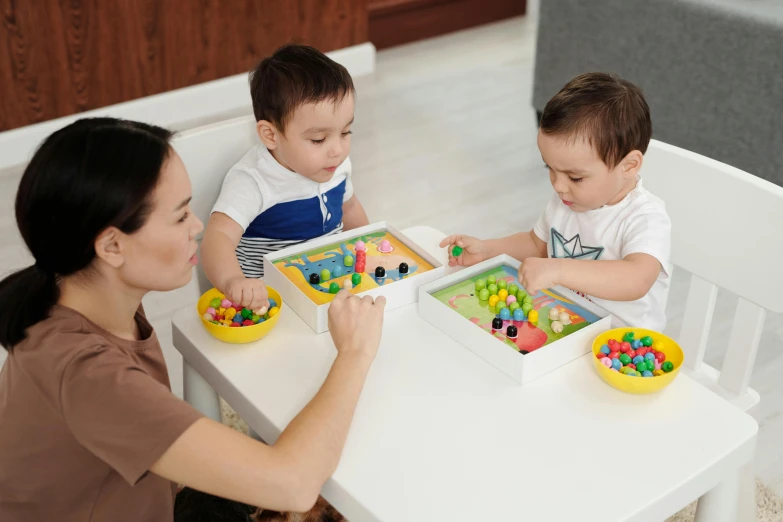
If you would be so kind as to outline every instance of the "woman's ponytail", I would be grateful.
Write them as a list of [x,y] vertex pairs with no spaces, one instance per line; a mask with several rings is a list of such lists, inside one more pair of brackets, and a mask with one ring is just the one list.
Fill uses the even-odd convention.
[[10,275],[0,282],[0,344],[9,351],[25,337],[25,331],[31,326],[48,317],[50,311],[57,302],[59,294],[56,278],[53,274],[48,273],[38,265],[34,265]]

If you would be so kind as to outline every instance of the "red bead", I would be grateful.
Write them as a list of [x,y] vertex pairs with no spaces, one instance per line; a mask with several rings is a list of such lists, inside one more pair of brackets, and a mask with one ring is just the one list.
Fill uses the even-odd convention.
[[626,342],[622,342],[620,346],[620,351],[624,353],[626,353],[631,350],[631,346],[630,343]]
[[632,363],[631,363],[626,366],[633,369],[636,370],[636,365]]
[[635,350],[632,349],[628,351],[627,354],[631,359],[635,358],[638,354],[637,353]]
[[621,353],[622,352],[616,351],[611,351],[608,357],[611,359],[618,359]]
[[655,354],[655,358],[657,362],[661,363],[665,361],[666,357],[664,353],[662,352],[656,352]]
[[226,318],[222,315],[217,315],[215,318],[216,321],[222,321]]
[[243,326],[250,326],[254,325],[253,321],[245,319],[242,323]]
[[608,346],[611,347],[615,346],[617,343],[617,341],[613,339],[609,339],[607,343]]
[[642,347],[637,350],[636,349],[637,355],[639,355],[644,356],[647,352],[648,354],[649,349],[644,347]]

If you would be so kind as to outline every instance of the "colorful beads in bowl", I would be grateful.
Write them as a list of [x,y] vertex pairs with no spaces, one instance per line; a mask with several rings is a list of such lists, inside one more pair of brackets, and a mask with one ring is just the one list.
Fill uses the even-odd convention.
[[653,337],[648,335],[635,340],[633,331],[627,331],[621,340],[609,339],[606,344],[601,346],[596,356],[604,366],[628,376],[643,377],[652,377],[661,376],[672,371],[674,367],[673,363],[667,360],[660,343],[656,343]]
[[271,298],[269,300],[269,307],[264,307],[257,310],[252,310],[242,307],[237,303],[233,303],[221,295],[212,299],[208,304],[206,309],[202,311],[202,317],[207,321],[217,325],[228,327],[247,327],[262,323],[267,320],[275,316],[280,311],[277,302]]

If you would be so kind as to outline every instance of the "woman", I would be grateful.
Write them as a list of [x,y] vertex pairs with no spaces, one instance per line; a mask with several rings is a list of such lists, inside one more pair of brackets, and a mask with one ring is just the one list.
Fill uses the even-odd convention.
[[142,297],[151,290],[168,291],[187,284],[197,261],[195,237],[204,227],[190,211],[191,186],[184,165],[169,144],[170,132],[154,126],[108,118],[80,120],[52,134],[40,147],[24,173],[16,199],[16,216],[20,231],[36,263],[0,282],[0,342],[10,353],[0,376],[0,520],[117,521],[172,520],[176,482],[218,496],[274,510],[306,511],[316,502],[320,488],[336,468],[357,400],[379,343],[385,301],[338,294],[330,309],[330,329],[338,354],[323,387],[270,448],[207,418],[172,395],[160,345],[141,308]]

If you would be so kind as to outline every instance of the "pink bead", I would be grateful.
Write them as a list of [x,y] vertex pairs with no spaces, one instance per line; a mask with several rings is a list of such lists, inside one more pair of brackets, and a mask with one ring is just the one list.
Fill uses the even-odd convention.
[[655,369],[658,370],[660,370],[661,369],[662,363],[658,361],[656,361],[655,365]]
[[214,308],[210,307],[206,310],[206,313],[214,316],[215,314],[216,316],[216,311]]
[[221,303],[221,307],[227,309],[232,307],[232,303],[231,301],[227,299],[223,299]]
[[611,359],[607,357],[602,357],[604,358],[600,359],[601,363],[605,366],[609,368],[613,367],[612,366],[612,362]]
[[517,300],[516,296],[510,295],[509,295],[506,300],[507,305],[509,306],[513,303],[517,301]]
[[380,245],[379,250],[379,251],[383,253],[390,252],[392,249],[390,242],[387,240],[383,240]]
[[203,316],[204,319],[208,321],[212,321],[214,320],[214,316],[213,315],[209,313],[205,313]]
[[358,241],[357,241],[355,245],[355,249],[357,252],[366,250],[366,246],[364,242],[360,240]]

